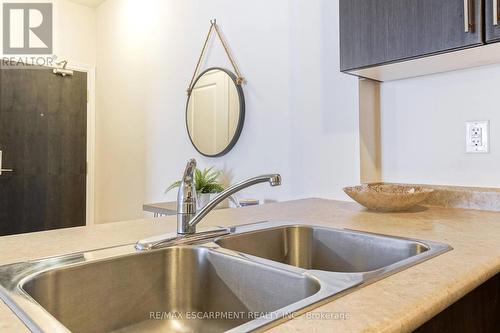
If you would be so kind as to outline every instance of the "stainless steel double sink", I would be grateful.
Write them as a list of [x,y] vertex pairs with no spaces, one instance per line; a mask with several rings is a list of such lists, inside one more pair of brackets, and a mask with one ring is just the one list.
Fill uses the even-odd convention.
[[393,237],[343,229],[336,229],[285,222],[264,222],[231,228],[229,235],[198,243],[138,253],[133,245],[129,245],[8,265],[0,268],[0,297],[33,332],[237,332],[260,331],[296,316],[355,289],[450,250],[450,246],[441,243]]

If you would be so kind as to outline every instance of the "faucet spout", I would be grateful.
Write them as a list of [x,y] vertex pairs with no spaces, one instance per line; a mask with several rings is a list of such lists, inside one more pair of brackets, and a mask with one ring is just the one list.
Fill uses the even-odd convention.
[[228,188],[219,194],[202,209],[185,225],[180,226],[178,220],[178,234],[188,234],[196,232],[196,225],[211,211],[220,203],[227,198],[236,193],[246,188],[257,184],[262,183],[268,182],[272,187],[281,185],[282,180],[280,174],[268,174],[270,175],[265,175],[254,177],[238,183]]
[[269,177],[269,182],[271,186],[280,186],[282,182],[282,179],[280,175],[278,174],[274,174],[276,175],[271,175],[270,179]]

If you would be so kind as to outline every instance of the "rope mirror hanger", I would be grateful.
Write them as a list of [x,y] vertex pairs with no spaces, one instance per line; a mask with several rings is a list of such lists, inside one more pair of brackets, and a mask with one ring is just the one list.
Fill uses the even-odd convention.
[[236,85],[241,85],[245,82],[245,78],[242,76],[236,63],[230,52],[229,48],[223,37],[221,33],[218,25],[216,19],[212,19],[210,22],[210,26],[209,31],[207,35],[199,58],[194,72],[188,88],[187,90],[187,94],[190,95],[193,88],[193,84],[196,79],[202,61],[207,49],[208,43],[214,30],[219,39],[232,66],[237,76],[236,81]]

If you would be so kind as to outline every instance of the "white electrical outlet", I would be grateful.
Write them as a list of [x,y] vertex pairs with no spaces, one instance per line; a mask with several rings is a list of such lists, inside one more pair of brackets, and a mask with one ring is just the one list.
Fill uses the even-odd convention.
[[466,153],[489,153],[489,121],[471,121],[466,123]]

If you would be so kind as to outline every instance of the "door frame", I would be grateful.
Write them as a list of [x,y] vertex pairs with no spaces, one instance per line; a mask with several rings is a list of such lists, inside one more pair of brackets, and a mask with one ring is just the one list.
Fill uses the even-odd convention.
[[68,61],[67,69],[87,73],[87,157],[86,193],[86,226],[95,225],[95,152],[96,130],[96,87],[96,66],[77,62],[69,60]]

